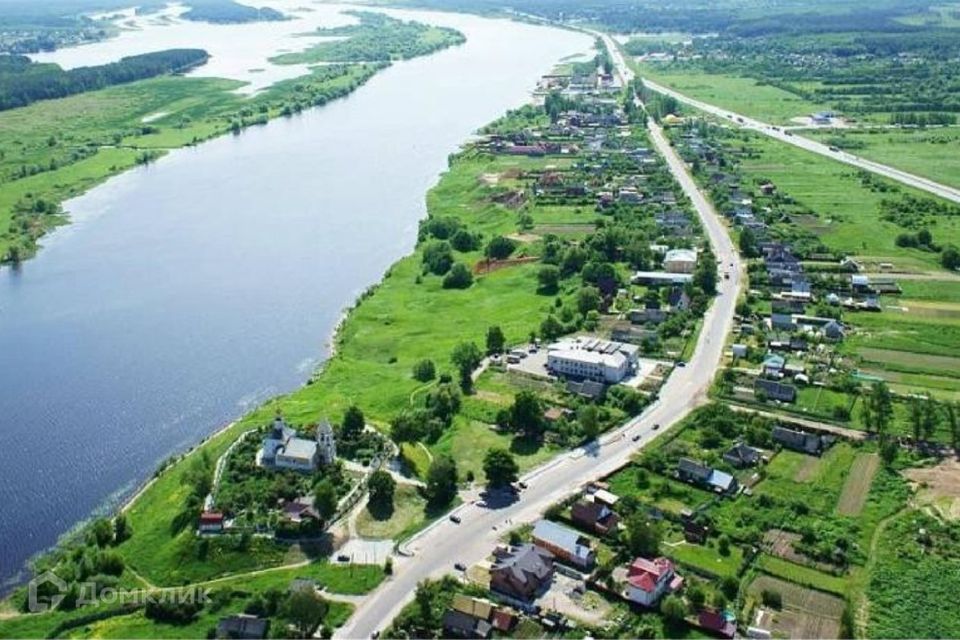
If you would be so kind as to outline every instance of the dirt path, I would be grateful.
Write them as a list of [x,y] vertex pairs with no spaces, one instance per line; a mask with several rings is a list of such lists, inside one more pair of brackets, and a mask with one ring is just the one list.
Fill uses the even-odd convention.
[[876,554],[880,539],[888,524],[909,510],[908,506],[885,518],[878,523],[870,543],[867,563],[864,568],[864,574],[862,590],[858,595],[859,601],[854,615],[855,637],[865,639],[869,621],[869,612],[870,604],[866,593],[869,583],[871,573],[875,565],[877,558]]

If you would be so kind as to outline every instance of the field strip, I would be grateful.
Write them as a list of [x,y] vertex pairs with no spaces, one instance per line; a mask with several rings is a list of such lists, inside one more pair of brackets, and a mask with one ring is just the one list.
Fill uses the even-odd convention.
[[845,482],[838,502],[837,511],[840,515],[851,516],[858,516],[864,507],[871,486],[876,473],[879,468],[879,456],[874,453],[858,455],[851,466]]

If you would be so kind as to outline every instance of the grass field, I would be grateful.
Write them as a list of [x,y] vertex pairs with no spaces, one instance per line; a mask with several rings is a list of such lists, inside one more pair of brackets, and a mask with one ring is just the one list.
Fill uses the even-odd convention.
[[724,74],[711,74],[693,70],[684,71],[671,68],[665,69],[656,64],[645,64],[638,67],[640,75],[673,89],[686,96],[773,124],[790,124],[791,118],[806,116],[819,111],[828,110],[828,106],[811,102],[785,90],[767,84],[754,78]]
[[906,129],[902,130],[878,129],[806,132],[802,134],[842,148],[856,155],[901,169],[955,187],[960,187],[960,154],[955,152],[960,140],[960,127],[938,127],[928,129]]
[[842,595],[846,593],[848,584],[845,578],[832,575],[804,566],[799,565],[773,556],[763,554],[758,558],[757,567],[763,572],[799,585],[812,588],[821,591]]
[[[749,135],[749,146],[760,153],[755,157],[744,158],[741,163],[744,174],[758,184],[768,180],[773,182],[779,190],[790,195],[801,207],[817,214],[802,226],[815,234],[832,250],[850,255],[883,256],[893,260],[902,259],[926,266],[928,270],[939,271],[938,254],[921,250],[898,247],[893,240],[905,230],[892,222],[880,219],[880,202],[895,195],[872,190],[863,184],[855,170],[821,156],[757,135]],[[937,242],[960,244],[960,220],[953,218],[939,218],[931,230]],[[929,197],[902,186],[901,193],[923,198]],[[862,233],[868,227],[872,233]]]
[[436,515],[427,512],[427,502],[416,487],[400,484],[396,489],[394,500],[394,508],[386,512],[376,509],[371,509],[369,505],[361,511],[357,518],[356,524],[357,532],[360,537],[372,539],[401,539],[425,525]]

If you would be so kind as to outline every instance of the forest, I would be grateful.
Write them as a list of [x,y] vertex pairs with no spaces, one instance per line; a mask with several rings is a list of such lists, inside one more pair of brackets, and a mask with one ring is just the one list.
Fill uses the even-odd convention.
[[256,7],[238,3],[231,0],[189,0],[188,4],[191,8],[181,16],[189,20],[223,24],[232,23],[240,23],[260,21],[275,21],[289,19],[283,13],[267,7]]
[[120,61],[103,65],[63,70],[59,65],[34,63],[28,57],[17,55],[0,57],[0,110],[22,107],[37,101],[58,98],[171,73],[183,71],[206,62],[210,55],[202,49],[173,49],[122,58]]

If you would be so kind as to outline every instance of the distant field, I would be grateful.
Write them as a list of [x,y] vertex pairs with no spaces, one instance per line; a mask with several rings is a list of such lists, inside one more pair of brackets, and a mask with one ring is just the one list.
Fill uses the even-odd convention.
[[821,110],[829,109],[829,106],[810,102],[792,93],[764,83],[754,78],[730,75],[712,74],[693,71],[687,72],[678,72],[673,69],[665,70],[657,64],[646,64],[639,67],[640,74],[690,97],[774,124],[790,124],[791,118],[806,116]]
[[[926,265],[928,270],[941,271],[936,253],[898,247],[893,240],[906,229],[880,218],[880,202],[895,195],[874,191],[864,185],[855,170],[832,160],[776,141],[757,134],[750,137],[750,147],[759,151],[759,157],[744,158],[741,165],[745,173],[757,182],[769,180],[803,206],[817,214],[806,227],[833,250],[854,255],[885,256],[894,259],[902,258]],[[960,219],[940,217],[931,230],[936,241],[942,244],[960,244]],[[901,193],[924,198],[933,197],[902,186]],[[863,233],[868,227],[871,233]]]
[[894,130],[886,129],[805,132],[804,135],[845,148],[851,153],[956,187],[960,187],[960,154],[957,149],[960,144],[960,128],[956,127]]

